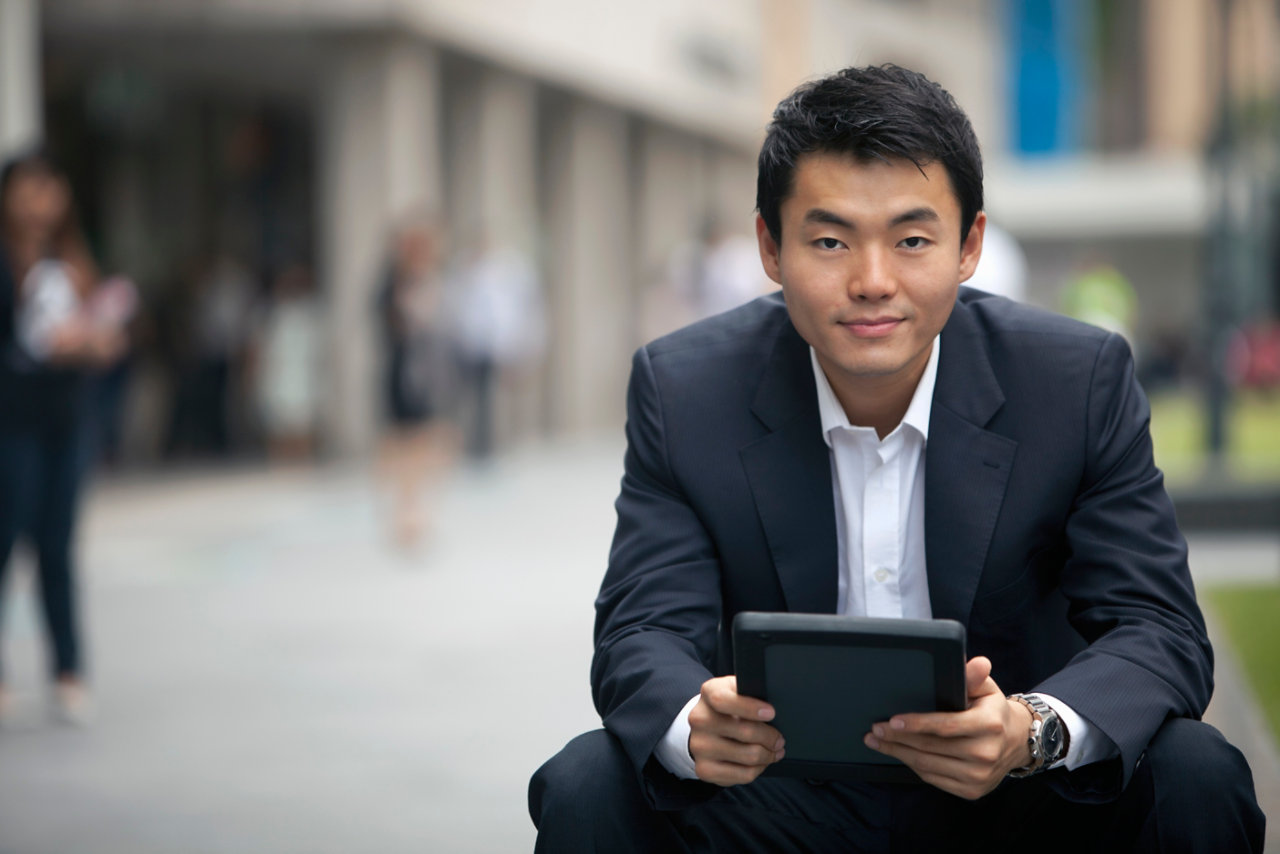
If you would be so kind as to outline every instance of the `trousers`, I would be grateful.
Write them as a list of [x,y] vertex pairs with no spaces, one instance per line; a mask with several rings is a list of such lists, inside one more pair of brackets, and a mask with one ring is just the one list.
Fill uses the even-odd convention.
[[636,771],[617,740],[603,729],[578,736],[534,774],[529,787],[529,810],[539,834],[535,852],[848,852],[902,852],[1022,850],[1077,852],[1262,852],[1266,819],[1257,804],[1251,773],[1244,756],[1207,723],[1171,718],[1156,734],[1121,796],[1109,803],[1079,803],[1067,800],[1046,784],[1046,775],[1007,781],[983,798],[970,802],[924,784],[816,783],[781,777],[762,777],[748,785],[725,788],[706,801],[679,811],[655,811],[644,797]]
[[74,426],[40,432],[33,430],[0,433],[0,606],[6,584],[6,572],[14,546],[22,536],[30,539],[37,556],[40,599],[51,648],[50,666],[53,676],[76,676],[82,667],[76,611],[75,581],[73,567],[73,538],[79,491],[85,464],[82,436]]

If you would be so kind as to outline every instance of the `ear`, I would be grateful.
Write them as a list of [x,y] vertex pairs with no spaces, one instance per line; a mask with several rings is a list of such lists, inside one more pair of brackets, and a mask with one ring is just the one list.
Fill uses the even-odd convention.
[[987,218],[984,211],[979,211],[961,248],[960,261],[960,274],[959,281],[963,283],[971,278],[977,267],[981,254]]
[[769,278],[776,283],[782,284],[780,271],[779,246],[770,233],[762,217],[757,212],[755,225],[759,251],[764,271]]

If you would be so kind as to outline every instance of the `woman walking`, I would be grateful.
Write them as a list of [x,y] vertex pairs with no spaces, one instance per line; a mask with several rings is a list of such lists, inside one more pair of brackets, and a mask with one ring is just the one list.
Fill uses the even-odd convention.
[[[29,154],[8,163],[0,174],[0,616],[8,566],[15,542],[24,537],[30,541],[37,557],[40,599],[51,648],[54,712],[69,722],[84,722],[87,712],[73,570],[73,543],[79,487],[88,462],[82,426],[83,383],[87,369],[108,365],[122,353],[124,340],[118,319],[95,316],[93,302],[99,277],[77,224],[69,185],[65,177],[44,154]],[[10,702],[0,670],[0,717]]]

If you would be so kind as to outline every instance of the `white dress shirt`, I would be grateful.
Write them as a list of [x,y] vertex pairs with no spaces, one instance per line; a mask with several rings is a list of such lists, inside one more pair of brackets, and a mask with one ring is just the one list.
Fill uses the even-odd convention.
[[[940,338],[934,338],[931,354],[902,422],[882,440],[873,428],[851,425],[811,347],[810,354],[815,379],[823,438],[830,450],[838,551],[838,613],[853,616],[929,619],[932,615],[929,597],[924,535],[925,451],[940,350]],[[1068,706],[1050,695],[1038,694],[1058,714],[1070,737],[1068,754],[1057,763],[1072,769],[1116,754],[1114,746]],[[688,748],[688,715],[700,698],[696,695],[686,704],[654,750],[658,761],[676,776],[686,779],[697,778]]]

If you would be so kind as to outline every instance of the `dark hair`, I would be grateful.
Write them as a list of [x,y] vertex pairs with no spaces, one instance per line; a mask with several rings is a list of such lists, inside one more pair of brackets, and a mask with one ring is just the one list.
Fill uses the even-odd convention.
[[825,78],[802,85],[777,105],[758,159],[757,208],[774,240],[781,240],[780,206],[793,190],[794,169],[802,155],[821,152],[847,154],[864,161],[906,159],[921,168],[936,161],[945,167],[961,210],[961,239],[962,243],[983,205],[983,175],[980,149],[969,120],[948,92],[918,72],[890,64],[860,68],[847,68]]
[[[12,237],[6,209],[9,195],[16,180],[23,177],[36,176],[49,177],[68,182],[67,173],[44,145],[37,145],[12,157],[0,167],[0,243],[9,241]],[[98,272],[85,240],[77,212],[74,198],[70,197],[61,221],[50,237],[52,244],[48,249],[64,260],[74,259],[87,281],[96,281]]]

